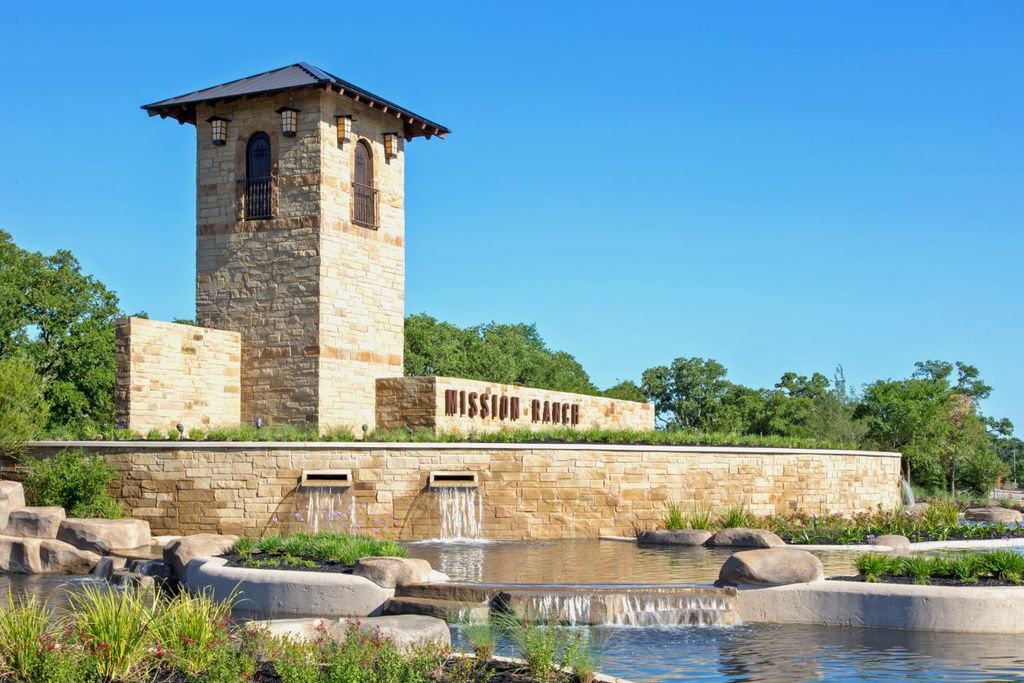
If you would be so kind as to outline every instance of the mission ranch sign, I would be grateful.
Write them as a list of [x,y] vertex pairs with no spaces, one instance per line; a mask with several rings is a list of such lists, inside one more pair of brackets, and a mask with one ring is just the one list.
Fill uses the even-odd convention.
[[[522,414],[520,397],[461,390],[449,389],[445,391],[445,415],[449,417],[454,416],[485,419],[489,418],[501,421],[518,421]],[[534,399],[530,403],[529,417],[531,422],[570,425],[575,426],[580,423],[580,404]]]

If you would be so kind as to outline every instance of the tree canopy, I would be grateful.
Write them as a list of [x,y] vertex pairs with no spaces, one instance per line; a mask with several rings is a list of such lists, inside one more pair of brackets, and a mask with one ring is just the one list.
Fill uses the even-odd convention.
[[19,248],[7,232],[0,231],[0,358],[23,356],[31,360],[42,380],[46,399],[50,406],[50,425],[110,424],[113,414],[114,358],[114,320],[120,315],[117,296],[93,277],[83,274],[79,263],[69,251],[61,250],[49,256]]
[[579,362],[569,353],[549,349],[533,325],[492,323],[462,328],[424,314],[408,315],[405,324],[405,371],[407,375],[418,376],[435,375],[475,379],[586,394],[597,394],[597,389]]

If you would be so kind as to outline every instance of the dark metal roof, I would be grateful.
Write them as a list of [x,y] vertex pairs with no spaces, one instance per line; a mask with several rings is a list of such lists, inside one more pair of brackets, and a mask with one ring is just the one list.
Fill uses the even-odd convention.
[[182,123],[195,123],[197,103],[229,100],[246,96],[296,88],[315,87],[324,87],[391,114],[401,121],[405,138],[436,135],[442,137],[450,132],[448,128],[427,119],[314,66],[302,62],[143,106],[151,116],[171,117]]

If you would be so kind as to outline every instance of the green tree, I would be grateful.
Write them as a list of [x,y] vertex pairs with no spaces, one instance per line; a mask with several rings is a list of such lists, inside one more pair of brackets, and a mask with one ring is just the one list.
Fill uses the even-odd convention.
[[0,231],[0,358],[22,355],[30,359],[42,378],[50,408],[50,425],[109,425],[113,419],[114,349],[114,321],[119,314],[117,296],[95,279],[82,273],[79,263],[69,251],[61,250],[50,256],[24,250],[16,246],[8,233]]
[[[983,417],[979,414],[976,401],[989,395],[992,388],[982,381],[976,368],[962,363],[952,364],[940,361],[927,361],[915,364],[915,370],[910,379],[877,381],[867,387],[857,412],[867,426],[866,445],[903,452],[905,476],[916,483],[931,487],[941,486],[955,492],[958,484],[980,494],[990,490],[1004,470],[996,454]],[[954,367],[958,372],[954,383]]]
[[44,395],[44,384],[30,361],[23,357],[13,356],[0,360],[0,455],[20,455],[25,442],[35,439],[47,422],[49,407]]
[[601,395],[608,398],[641,402],[645,402],[647,399],[639,386],[634,382],[630,380],[624,380],[600,392]]
[[642,374],[641,389],[648,400],[653,401],[659,417],[668,427],[704,431],[715,431],[722,430],[729,417],[723,407],[723,400],[733,385],[725,379],[727,372],[723,365],[714,360],[697,357],[685,358],[679,357],[668,366],[659,366],[648,369]]
[[457,377],[586,394],[597,394],[597,389],[581,365],[570,353],[552,350],[546,345],[534,325],[493,323],[463,328],[436,319],[426,314],[408,315],[405,324],[405,374],[411,376],[426,376],[433,375]]

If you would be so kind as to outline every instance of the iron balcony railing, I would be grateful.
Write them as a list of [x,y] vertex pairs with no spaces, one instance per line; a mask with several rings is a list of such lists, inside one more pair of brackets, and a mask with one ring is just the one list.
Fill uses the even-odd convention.
[[248,178],[238,181],[239,191],[239,202],[241,220],[250,220],[269,219],[274,217],[276,205],[276,193],[277,187],[276,176],[259,178]]
[[353,182],[353,221],[358,224],[369,227],[377,227],[377,210],[378,190],[373,187]]

